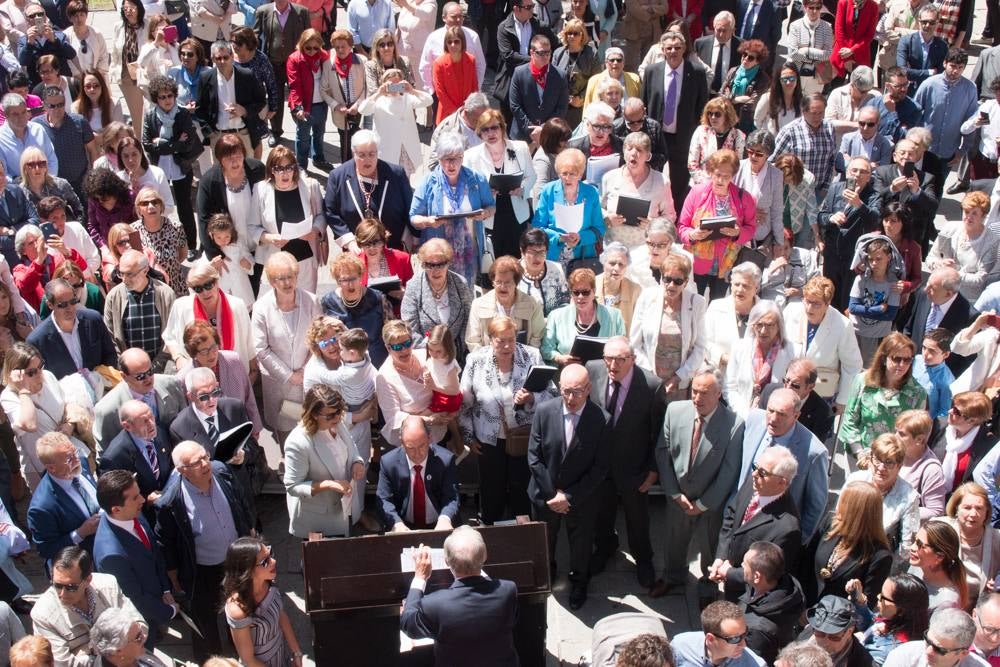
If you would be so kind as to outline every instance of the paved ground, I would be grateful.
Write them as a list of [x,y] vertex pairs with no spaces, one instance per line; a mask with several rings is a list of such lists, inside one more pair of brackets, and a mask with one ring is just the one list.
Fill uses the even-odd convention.
[[[650,598],[635,580],[633,563],[623,549],[605,573],[594,578],[590,587],[590,598],[582,610],[572,613],[568,607],[568,583],[564,576],[555,582],[548,607],[548,645],[550,665],[582,665],[589,656],[592,626],[601,617],[623,611],[640,611],[659,615],[670,635],[697,628],[699,609],[696,584],[697,562],[692,562],[692,575],[687,590],[655,600]],[[300,641],[309,654],[313,631],[304,610],[302,575],[295,572],[300,555],[300,543],[287,534],[287,514],[283,495],[264,496],[258,503],[264,527],[264,535],[279,559],[279,585],[286,595],[286,605]],[[662,553],[665,540],[673,538],[664,523],[664,497],[658,496],[651,499],[654,548],[660,554],[656,558],[656,568],[662,567]],[[163,653],[181,662],[190,657],[189,640],[174,628],[161,647]],[[91,21],[109,40],[119,16],[111,12],[92,12]],[[24,569],[40,593],[48,585],[39,560],[32,555]],[[936,221],[939,226],[946,220],[955,220],[961,215],[957,197],[945,197]],[[339,155],[333,123],[327,123],[327,155],[332,158]],[[271,465],[276,468],[280,455],[276,444],[265,434],[263,441]],[[977,12],[974,35],[979,36],[985,23],[985,0],[976,0]],[[559,557],[562,572],[568,571],[568,551],[563,537]],[[842,467],[836,466],[831,483],[832,488],[839,488],[844,476]],[[286,115],[285,138],[294,139],[294,127]],[[331,288],[329,276],[322,276],[319,292],[324,293]],[[970,53],[974,56],[982,50],[982,45],[974,43]],[[624,526],[619,521],[619,533],[624,536]],[[341,23],[347,23],[341,11]],[[19,508],[23,517],[26,506]],[[471,513],[471,508],[464,507],[465,513]],[[969,74],[975,60],[969,64]]]

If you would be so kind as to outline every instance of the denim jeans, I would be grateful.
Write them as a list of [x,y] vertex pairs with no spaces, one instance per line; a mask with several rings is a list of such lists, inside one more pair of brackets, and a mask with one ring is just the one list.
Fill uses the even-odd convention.
[[300,167],[304,169],[308,166],[308,160],[310,149],[310,136],[311,134],[312,156],[313,161],[325,161],[324,144],[323,146],[324,132],[329,108],[325,102],[313,102],[306,120],[295,119],[296,125],[296,136],[295,149],[296,157]]

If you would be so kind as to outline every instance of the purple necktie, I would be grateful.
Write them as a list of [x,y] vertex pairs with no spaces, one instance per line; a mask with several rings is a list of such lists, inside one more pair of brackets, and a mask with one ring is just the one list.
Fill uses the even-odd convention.
[[674,123],[677,103],[677,95],[676,70],[671,70],[663,109],[663,125],[665,130]]

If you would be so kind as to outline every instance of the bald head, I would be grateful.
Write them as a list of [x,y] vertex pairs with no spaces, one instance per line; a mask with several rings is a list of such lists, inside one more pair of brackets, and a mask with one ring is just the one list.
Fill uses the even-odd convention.
[[779,437],[785,435],[794,427],[799,414],[801,402],[799,397],[792,389],[782,388],[772,392],[767,404],[766,417],[768,432],[773,437]]
[[566,409],[571,412],[577,412],[583,408],[589,396],[590,388],[589,376],[584,366],[577,364],[569,364],[563,368],[560,378],[560,390]]

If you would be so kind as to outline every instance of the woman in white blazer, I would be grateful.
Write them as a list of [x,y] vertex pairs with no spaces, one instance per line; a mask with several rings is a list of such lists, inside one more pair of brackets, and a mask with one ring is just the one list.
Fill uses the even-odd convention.
[[[432,106],[433,98],[429,93],[417,89],[409,82],[404,80],[400,69],[389,69],[382,75],[380,86],[360,103],[358,110],[362,116],[373,116],[373,129],[378,137],[379,158],[389,163],[401,166],[409,178],[422,162],[421,147],[416,120],[415,110]],[[403,92],[393,92],[391,86],[403,86]]]
[[772,382],[782,381],[788,366],[794,357],[793,346],[785,339],[781,310],[773,301],[760,300],[750,312],[746,336],[734,343],[726,372],[724,392],[729,407],[744,420],[750,409],[758,406],[759,397],[765,387]]
[[744,262],[734,267],[730,274],[730,294],[723,298],[714,300],[708,305],[705,324],[706,336],[706,361],[723,370],[730,360],[732,349],[736,342],[746,336],[749,313],[758,300],[758,294],[761,281],[761,270],[752,262]]
[[757,225],[753,240],[755,245],[764,245],[761,249],[773,257],[774,253],[768,246],[781,246],[784,241],[783,213],[784,201],[783,193],[784,181],[784,173],[766,160],[774,151],[775,141],[771,134],[765,130],[755,130],[747,137],[746,146],[748,157],[741,162],[733,183],[751,193],[756,203]]
[[987,324],[987,318],[991,313],[987,312],[978,316],[972,324],[959,332],[952,342],[951,348],[954,353],[968,356],[976,355],[973,362],[951,385],[953,395],[961,392],[985,390],[984,383],[1000,369],[1000,330]]
[[[232,28],[232,16],[237,12],[237,2],[227,2],[225,7],[217,0],[190,0],[190,30],[192,35],[208,47],[217,40],[229,40]],[[210,49],[206,48],[206,53]]]
[[252,318],[253,340],[261,375],[264,419],[274,432],[279,445],[283,445],[285,439],[297,422],[298,410],[289,415],[289,404],[301,404],[303,397],[304,369],[310,357],[310,350],[305,336],[312,322],[321,312],[314,294],[297,287],[299,265],[291,254],[279,251],[268,258],[264,271],[273,289],[261,295],[254,306]]
[[289,519],[289,533],[304,540],[314,531],[326,536],[345,536],[349,534],[352,517],[360,517],[364,488],[361,483],[365,473],[365,465],[344,422],[346,406],[340,394],[327,385],[318,385],[307,391],[303,404],[301,422],[286,439],[284,484],[286,488]]
[[[323,194],[320,184],[298,168],[292,149],[278,145],[270,151],[265,167],[265,179],[253,191],[253,207],[257,213],[256,219],[248,222],[248,231],[256,247],[256,262],[263,265],[274,252],[281,250],[289,251],[299,262],[299,286],[309,292],[316,292],[319,264],[326,261],[320,254],[326,252],[324,233],[326,224],[323,209]],[[310,220],[310,231],[297,235],[292,242],[282,237],[289,226]],[[285,194],[295,192],[298,198]]]
[[501,113],[493,108],[482,113],[476,121],[476,131],[482,143],[465,151],[463,165],[481,174],[488,180],[492,174],[523,174],[519,187],[506,194],[493,189],[497,204],[494,216],[485,219],[484,224],[488,234],[493,243],[494,257],[508,255],[516,257],[520,256],[519,239],[525,225],[530,221],[532,213],[530,201],[531,193],[537,177],[528,146],[525,142],[508,139],[506,123]]
[[842,410],[846,406],[855,377],[863,370],[863,363],[852,324],[843,314],[830,307],[835,288],[833,282],[822,276],[816,276],[809,280],[803,288],[802,300],[790,303],[784,309],[785,338],[791,343],[796,357],[806,357],[814,361],[817,367],[818,378],[815,390],[817,394],[829,402],[833,402]]
[[[640,295],[634,310],[629,336],[637,365],[655,374],[665,382],[664,388],[669,398],[686,398],[691,379],[704,360],[705,348],[704,324],[706,305],[704,297],[684,288],[690,280],[692,264],[688,257],[672,251],[661,263],[661,285],[645,289]],[[666,343],[670,349],[657,349],[662,343]]]

